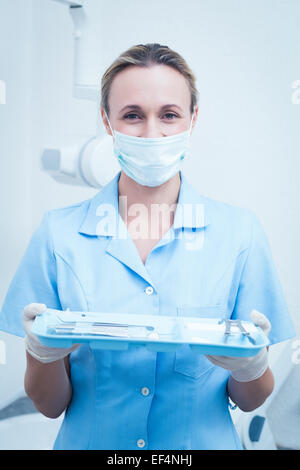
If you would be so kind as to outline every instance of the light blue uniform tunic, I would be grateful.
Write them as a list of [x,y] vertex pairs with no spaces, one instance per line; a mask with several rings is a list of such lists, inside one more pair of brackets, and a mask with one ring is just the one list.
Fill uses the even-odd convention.
[[[70,206],[47,211],[32,237],[22,260],[8,290],[0,315],[0,330],[23,337],[22,310],[28,304],[34,302],[45,303],[49,308],[79,311],[98,311],[140,314],[227,317],[249,320],[252,309],[257,309],[270,319],[272,326],[269,338],[272,344],[293,337],[295,334],[266,236],[256,215],[251,211],[205,197],[197,192],[182,173],[178,204],[173,225],[152,249],[144,265],[119,213],[118,186],[120,172],[92,198]],[[70,355],[73,396],[55,443],[54,449],[82,449],[131,450],[152,449],[167,450],[178,449],[240,449],[241,445],[230,415],[226,388],[229,372],[212,364],[204,355],[197,354],[185,345],[174,352],[153,352],[140,345],[124,351],[92,350],[85,344]]]

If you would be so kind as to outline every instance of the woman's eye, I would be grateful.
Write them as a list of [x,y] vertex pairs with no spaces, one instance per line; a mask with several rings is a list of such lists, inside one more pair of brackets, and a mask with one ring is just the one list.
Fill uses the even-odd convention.
[[126,119],[127,119],[131,116],[139,116],[135,113],[129,113],[131,114],[127,114],[127,115],[123,117]]
[[165,116],[171,116],[171,118],[172,116],[171,121],[173,117],[176,117],[176,114],[172,113],[166,113]]
[[[125,114],[124,119],[133,120],[136,118],[134,117],[138,117],[140,116],[135,113],[130,113],[126,115]],[[176,114],[172,113],[166,113],[162,116],[164,117],[167,116],[167,120],[172,120],[177,117]]]

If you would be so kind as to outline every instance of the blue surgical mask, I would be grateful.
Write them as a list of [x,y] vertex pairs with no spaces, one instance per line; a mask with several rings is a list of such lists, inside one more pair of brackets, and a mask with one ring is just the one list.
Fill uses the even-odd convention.
[[189,129],[184,132],[166,137],[152,138],[135,137],[112,130],[110,123],[106,114],[110,128],[114,137],[114,154],[118,160],[121,167],[126,174],[140,184],[146,186],[158,186],[169,180],[181,169],[181,165],[183,161],[190,152],[190,136],[194,112],[190,124]]

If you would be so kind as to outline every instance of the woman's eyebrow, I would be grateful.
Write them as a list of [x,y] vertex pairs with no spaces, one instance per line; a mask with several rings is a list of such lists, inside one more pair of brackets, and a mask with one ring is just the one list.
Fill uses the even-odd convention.
[[[127,105],[121,109],[120,112],[121,112],[128,108],[129,109],[135,109],[142,110],[142,108],[138,105]],[[173,104],[168,104],[164,105],[159,109],[163,110],[170,107],[175,107],[182,111],[182,110],[179,105]]]

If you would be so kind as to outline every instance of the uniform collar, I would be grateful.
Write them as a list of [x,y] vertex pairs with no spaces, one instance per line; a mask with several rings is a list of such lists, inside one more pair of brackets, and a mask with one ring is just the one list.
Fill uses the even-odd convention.
[[[122,171],[119,171],[114,178],[101,189],[94,197],[89,200],[89,205],[86,213],[81,223],[78,231],[82,234],[95,235],[116,236],[120,224],[125,225],[119,215],[119,205],[118,182]],[[173,228],[176,229],[191,228],[195,229],[204,227],[211,223],[208,205],[205,197],[200,194],[189,182],[182,172],[180,171],[181,182],[178,200],[178,204],[175,213]],[[101,224],[101,220],[104,216],[110,223]]]

